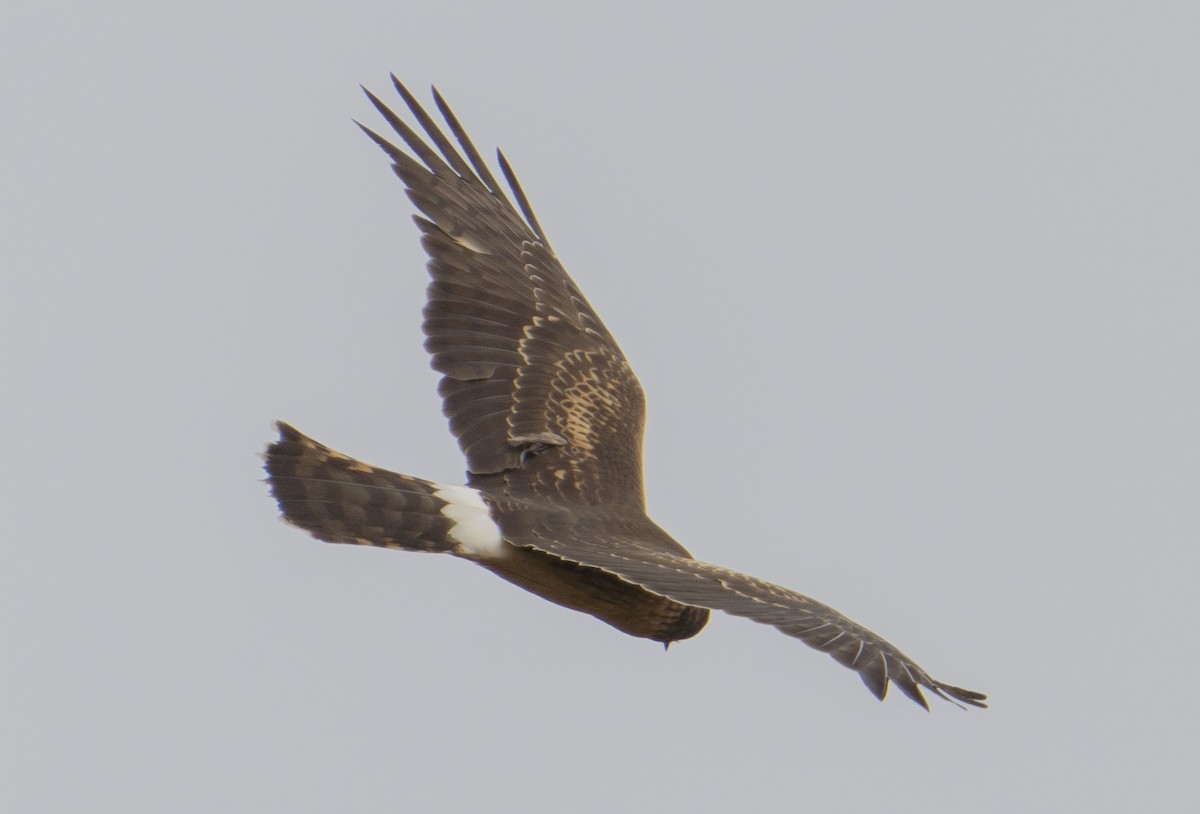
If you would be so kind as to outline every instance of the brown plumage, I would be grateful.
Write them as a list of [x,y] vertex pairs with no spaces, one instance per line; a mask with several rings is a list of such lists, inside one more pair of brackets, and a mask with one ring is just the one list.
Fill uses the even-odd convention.
[[550,601],[592,615],[629,634],[666,643],[694,636],[714,609],[777,627],[856,671],[873,694],[882,699],[890,682],[927,709],[922,686],[948,700],[983,707],[985,695],[938,682],[891,644],[822,603],[771,583],[697,560],[647,517],[643,500],[641,454],[645,404],[642,390],[621,350],[556,257],[502,153],[499,162],[517,203],[513,205],[436,89],[433,98],[457,143],[457,148],[411,94],[393,77],[393,83],[426,137],[422,137],[368,90],[368,97],[413,155],[364,126],[365,133],[392,158],[393,167],[422,216],[415,216],[431,274],[424,325],[445,413],[467,461],[467,487],[446,486],[375,468],[322,446],[284,423],[266,455],[270,486],[286,519],[322,540],[444,553],[468,559]]

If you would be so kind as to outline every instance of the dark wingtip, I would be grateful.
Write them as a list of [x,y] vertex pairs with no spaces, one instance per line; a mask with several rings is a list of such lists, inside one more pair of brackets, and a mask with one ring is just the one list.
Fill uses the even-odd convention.
[[534,212],[510,164],[502,151],[498,148],[496,153],[499,164],[509,186],[517,200],[520,209],[534,234],[549,248],[549,244]]
[[401,162],[408,158],[403,152],[388,140],[360,122],[352,119],[355,125],[372,141],[393,160],[393,166],[397,165]]
[[921,691],[919,686],[914,685],[910,688],[900,682],[896,682],[905,695],[923,708],[927,712],[931,711],[930,705],[924,695]]
[[382,100],[370,90],[361,84],[360,87],[371,103],[380,113],[386,117],[393,114]]
[[415,113],[418,111],[424,112],[419,102],[416,98],[399,79],[394,72],[389,75],[394,87],[408,107]]
[[881,702],[886,698],[888,687],[888,681],[885,675],[882,671],[863,670],[859,674],[861,680],[871,693]]
[[415,97],[399,79],[395,73],[389,74],[393,86],[402,98],[411,109],[420,107],[419,101]]
[[988,708],[988,704],[985,702],[988,697],[986,694],[957,687],[951,685],[939,684],[934,689],[945,699],[955,701],[959,701],[965,704],[978,708]]
[[356,119],[352,119],[352,122],[365,134],[378,145],[382,147],[386,140],[370,128]]

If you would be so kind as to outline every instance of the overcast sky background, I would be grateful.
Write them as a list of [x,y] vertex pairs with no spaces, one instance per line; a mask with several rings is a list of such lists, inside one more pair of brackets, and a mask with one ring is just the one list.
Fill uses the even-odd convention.
[[[1195,799],[1200,418],[1200,9],[1189,3],[962,3],[636,4],[346,2],[315,13],[290,3],[7,3],[0,15],[0,353],[3,357],[3,564],[0,568],[0,810],[65,812],[672,811],[1172,811]],[[991,710],[921,709],[896,692],[880,706],[851,672],[775,631],[725,616],[669,652],[528,595],[464,561],[318,543],[278,522],[257,458],[277,418],[370,463],[453,483],[464,465],[442,419],[419,328],[426,279],[411,208],[384,157],[349,120],[379,121],[356,85],[386,93],[389,70],[421,91],[437,82],[481,148],[505,147],[558,253],[625,349],[648,393],[647,486],[652,515],[700,558],[744,570],[821,598],[892,640],[941,680],[990,693]]]

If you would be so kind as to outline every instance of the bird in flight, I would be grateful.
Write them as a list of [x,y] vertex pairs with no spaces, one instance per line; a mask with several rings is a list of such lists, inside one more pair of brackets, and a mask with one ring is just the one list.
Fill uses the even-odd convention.
[[503,152],[496,153],[514,205],[436,88],[432,95],[454,141],[393,75],[393,83],[424,137],[369,91],[363,90],[409,152],[363,125],[358,125],[387,155],[420,214],[415,216],[431,277],[424,312],[425,346],[441,379],[438,389],[450,427],[467,461],[466,485],[445,485],[373,467],[316,442],[282,421],[265,455],[268,482],[284,519],[320,540],[453,555],[471,561],[549,601],[591,615],[627,634],[669,644],[698,634],[714,609],[776,627],[857,672],[868,689],[882,701],[891,681],[907,696],[928,710],[922,687],[951,702],[984,708],[986,695],[939,682],[892,644],[823,603],[765,580],[697,560],[646,515],[642,484],[643,392],[620,348],[555,255]]

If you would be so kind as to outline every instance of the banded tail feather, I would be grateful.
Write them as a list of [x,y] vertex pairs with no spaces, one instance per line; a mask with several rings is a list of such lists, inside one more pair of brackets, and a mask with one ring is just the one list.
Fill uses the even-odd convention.
[[485,561],[503,556],[506,547],[500,532],[479,492],[466,486],[448,486],[370,466],[319,443],[284,422],[276,422],[280,438],[268,446],[265,456],[268,482],[285,521],[305,530],[320,541],[367,545],[413,551],[444,553]]

